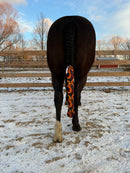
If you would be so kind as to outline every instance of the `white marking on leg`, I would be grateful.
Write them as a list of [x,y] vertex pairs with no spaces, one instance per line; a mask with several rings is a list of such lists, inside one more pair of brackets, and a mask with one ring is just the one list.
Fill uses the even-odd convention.
[[55,128],[54,142],[62,142],[62,126],[60,121],[56,121]]

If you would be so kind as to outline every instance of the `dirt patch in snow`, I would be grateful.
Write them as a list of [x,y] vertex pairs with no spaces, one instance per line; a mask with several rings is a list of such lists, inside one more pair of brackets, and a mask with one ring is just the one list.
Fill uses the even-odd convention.
[[64,104],[62,108],[62,117],[63,143],[53,143],[54,128],[55,122],[55,110],[53,100],[53,91],[36,91],[14,92],[1,92],[0,95],[0,167],[0,172],[4,173],[9,172],[9,173],[22,172],[42,173],[43,172],[48,173],[61,172],[66,173],[70,172],[74,173],[79,172],[89,173],[99,172],[108,173],[122,172],[120,173],[129,172],[130,168],[130,145],[129,140],[130,116],[130,109],[129,105],[130,101],[130,91],[120,91],[88,90],[82,92],[82,106],[79,107],[79,114],[80,124],[83,130],[79,132],[73,132],[72,129],[71,119],[66,116],[67,108]]

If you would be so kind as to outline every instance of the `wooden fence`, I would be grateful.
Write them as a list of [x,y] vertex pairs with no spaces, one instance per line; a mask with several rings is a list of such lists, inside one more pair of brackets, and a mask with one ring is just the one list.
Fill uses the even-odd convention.
[[[0,83],[0,88],[21,88],[39,87],[52,87],[52,84],[50,83]],[[49,73],[5,73],[1,72],[0,74],[0,78],[13,78],[32,77],[51,77],[51,74]],[[91,72],[87,75],[93,77],[109,77],[109,76],[113,77],[126,76],[130,76],[130,71],[125,71],[119,72],[121,71],[109,72],[100,72],[96,71],[98,72]],[[12,52],[5,51],[7,52],[0,52],[0,56],[7,56],[11,55],[16,56],[22,56],[26,54],[31,55],[46,55],[46,52],[44,51],[10,51]],[[130,81],[126,82],[87,82],[86,85],[87,87],[102,86],[130,86]],[[114,60],[108,61],[104,60],[104,61],[95,60],[94,65],[94,66],[101,65],[111,64],[112,65],[117,64],[122,66],[126,65],[130,67],[130,60]],[[44,60],[38,61],[29,61],[31,60],[26,61],[22,61],[22,67],[47,67],[47,63],[45,58]],[[96,54],[112,55],[130,55],[130,51],[123,51],[117,50],[119,51],[97,51]],[[19,61],[16,63],[15,61],[15,66],[12,65],[5,62],[0,62],[0,67],[21,67],[21,62]]]
[[[45,58],[41,60],[36,61],[32,60],[26,60],[21,58],[20,60],[15,59],[14,61],[13,59],[10,61],[0,61],[0,67],[4,69],[4,68],[8,67],[15,68],[38,68],[43,68],[48,66],[47,63],[46,58]],[[46,51],[33,51],[35,50],[29,51],[17,51],[13,50],[15,51],[4,51],[0,52],[0,56],[4,56],[2,57],[8,56],[23,57],[28,55],[29,56],[42,56],[46,57]],[[96,51],[96,56],[107,55],[130,55],[130,51],[116,50],[117,51],[111,50],[102,50],[100,51]],[[128,66],[129,60],[127,61],[121,61],[123,62],[116,61],[112,61],[111,60],[111,65],[118,64],[120,65],[120,63]],[[93,65],[95,66],[100,65],[100,64],[105,65],[110,63],[108,60],[108,62],[104,61],[95,61]]]

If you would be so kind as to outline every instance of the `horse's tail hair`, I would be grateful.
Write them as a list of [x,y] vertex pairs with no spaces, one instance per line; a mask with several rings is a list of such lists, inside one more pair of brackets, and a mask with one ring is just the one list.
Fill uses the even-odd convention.
[[66,25],[65,34],[65,57],[67,66],[68,66],[66,78],[66,85],[67,97],[68,107],[68,111],[67,115],[70,117],[73,117],[75,113],[74,108],[74,65],[76,53],[76,26],[74,22],[72,21]]
[[76,24],[72,21],[70,21],[70,22],[66,24],[65,31],[65,54],[66,64],[69,65],[75,66],[74,65],[74,61],[76,53],[76,48],[75,50],[76,44]]

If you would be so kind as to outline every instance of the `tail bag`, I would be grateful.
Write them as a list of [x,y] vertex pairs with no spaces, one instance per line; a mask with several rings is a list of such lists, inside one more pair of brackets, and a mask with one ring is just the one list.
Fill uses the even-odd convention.
[[68,67],[67,78],[67,88],[66,88],[68,96],[68,111],[67,115],[71,118],[73,117],[75,113],[74,108],[74,70],[73,66],[69,65]]

